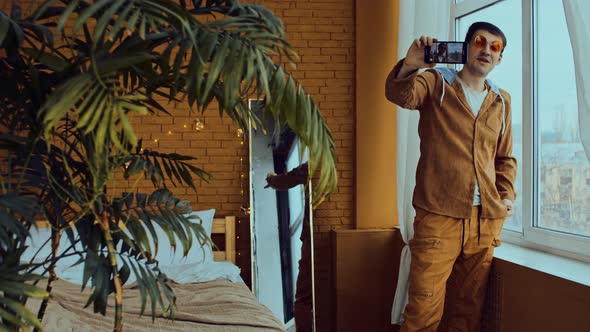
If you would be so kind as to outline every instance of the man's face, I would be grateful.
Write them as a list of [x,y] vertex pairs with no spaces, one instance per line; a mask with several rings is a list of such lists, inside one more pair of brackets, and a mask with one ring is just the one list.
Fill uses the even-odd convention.
[[[501,37],[493,34],[485,30],[477,30],[474,34],[473,39],[470,41],[468,49],[468,56],[466,65],[465,65],[470,72],[486,77],[493,69],[497,65],[502,61],[501,48],[499,51],[496,47],[492,46],[492,43],[502,43]],[[479,43],[475,41],[477,37]]]

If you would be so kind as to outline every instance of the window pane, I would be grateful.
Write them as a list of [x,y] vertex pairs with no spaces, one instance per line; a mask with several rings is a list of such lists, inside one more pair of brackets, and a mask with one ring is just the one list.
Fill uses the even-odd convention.
[[536,155],[536,169],[538,173],[539,183],[536,194],[539,217],[536,223],[537,227],[578,235],[590,236],[590,164],[584,152],[579,136],[578,113],[573,57],[563,7],[561,0],[538,0],[535,47],[537,54],[536,70],[537,76],[536,105],[537,141],[540,146]]
[[[487,21],[499,27],[507,37],[507,47],[503,54],[502,62],[490,73],[489,78],[501,88],[509,92],[512,98],[513,144],[513,154],[518,161],[518,174],[522,175],[522,93],[522,29],[521,0],[506,0],[498,3],[458,19],[458,39],[462,41],[470,25],[477,21]],[[514,215],[506,220],[504,227],[511,230],[522,232],[522,188],[522,176],[517,176],[516,190],[519,194],[515,203]]]

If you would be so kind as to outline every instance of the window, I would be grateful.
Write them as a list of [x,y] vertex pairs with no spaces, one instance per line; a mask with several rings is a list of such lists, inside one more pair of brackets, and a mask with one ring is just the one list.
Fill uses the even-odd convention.
[[507,240],[590,261],[590,175],[590,163],[584,152],[579,135],[577,95],[572,51],[563,8],[562,0],[456,0],[452,11],[456,40],[462,40],[470,24],[477,21],[488,21],[498,26],[507,35],[507,46],[501,63],[488,77],[512,95],[513,153],[518,160],[518,175],[516,184],[518,194],[513,217],[506,220],[504,236]]

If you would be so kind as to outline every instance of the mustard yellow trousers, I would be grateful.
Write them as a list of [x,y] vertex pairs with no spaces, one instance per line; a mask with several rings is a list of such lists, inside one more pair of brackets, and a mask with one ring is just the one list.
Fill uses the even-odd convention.
[[399,332],[430,331],[447,331],[480,332],[482,312],[494,248],[500,245],[500,235],[504,219],[483,219],[479,217],[480,207],[473,206],[471,219],[459,219],[439,215],[418,209],[414,223],[414,237],[409,244],[411,252],[411,264],[409,278],[409,302],[404,311],[404,322]]

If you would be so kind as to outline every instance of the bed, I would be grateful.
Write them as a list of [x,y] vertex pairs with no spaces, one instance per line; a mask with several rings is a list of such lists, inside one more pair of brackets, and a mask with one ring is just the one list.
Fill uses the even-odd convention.
[[[140,316],[140,295],[135,283],[127,284],[124,288],[123,317],[124,331],[148,331],[257,332],[285,331],[284,326],[271,312],[268,308],[259,303],[254,295],[239,276],[239,269],[235,264],[235,217],[213,218],[210,227],[204,227],[211,234],[224,234],[225,243],[224,250],[212,250],[213,260],[205,262],[180,262],[170,265],[162,265],[162,269],[169,276],[177,301],[174,320],[160,316],[153,322],[150,309],[146,308],[144,315]],[[80,292],[81,286],[74,280],[79,278],[80,271],[74,268],[56,269],[59,279],[55,282],[48,307],[42,323],[47,331],[112,331],[114,314],[113,303],[109,302],[106,316],[92,313],[92,306],[83,309],[90,294],[88,290]],[[33,308],[39,305],[33,301],[29,304]],[[112,295],[108,300],[114,300]]]

